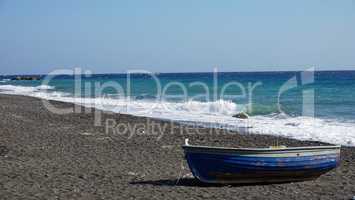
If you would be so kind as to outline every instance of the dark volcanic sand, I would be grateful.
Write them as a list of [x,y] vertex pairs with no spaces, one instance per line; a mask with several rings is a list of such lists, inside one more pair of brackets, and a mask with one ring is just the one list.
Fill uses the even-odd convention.
[[[142,127],[137,127],[139,132],[128,140],[128,135],[106,134],[104,127],[94,127],[93,122],[93,114],[69,114],[63,115],[53,114],[43,107],[41,100],[28,97],[4,95],[0,95],[0,199],[137,199],[290,199],[351,199],[355,194],[355,153],[354,148],[342,148],[342,159],[340,167],[314,181],[281,184],[259,185],[208,185],[200,183],[188,175],[190,172],[184,159],[182,150],[180,146],[186,137],[190,138],[190,143],[199,144],[225,146],[267,146],[275,144],[275,137],[258,135],[217,134],[217,130],[211,131],[207,129],[189,129],[195,132],[199,130],[200,134],[186,134],[186,126],[180,129],[176,128],[172,131],[167,131],[159,141],[157,135],[147,134],[154,132],[150,129],[146,129],[142,135]],[[147,118],[113,114],[104,114],[103,119],[109,118],[131,125],[147,122]],[[315,142],[304,142],[288,139],[278,139],[280,143],[289,146],[319,144]],[[73,104],[53,102],[56,106],[69,107]],[[155,123],[160,123],[168,128],[172,126],[171,123],[154,120]]]

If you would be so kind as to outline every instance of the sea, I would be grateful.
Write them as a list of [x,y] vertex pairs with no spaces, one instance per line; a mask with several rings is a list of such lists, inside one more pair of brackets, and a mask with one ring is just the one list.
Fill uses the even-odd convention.
[[[95,74],[85,73],[77,75],[42,75],[42,80],[12,80],[15,76],[0,76],[0,93],[29,96],[66,102],[71,102],[82,105],[122,113],[174,121],[187,124],[207,127],[222,128],[230,130],[237,130],[244,134],[265,134],[304,140],[318,141],[349,146],[355,146],[355,71],[310,71],[299,72],[221,72],[199,73],[156,73],[140,72],[121,74]],[[240,119],[232,116],[242,112],[248,114],[249,119]]]

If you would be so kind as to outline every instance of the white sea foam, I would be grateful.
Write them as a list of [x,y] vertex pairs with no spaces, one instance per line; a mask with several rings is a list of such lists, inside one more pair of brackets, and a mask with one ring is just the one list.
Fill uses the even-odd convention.
[[34,87],[19,86],[11,85],[0,85],[0,90],[2,90],[2,92],[17,94],[26,93],[31,93],[35,91],[37,89]]
[[0,79],[0,83],[5,83],[11,80],[9,79],[2,79],[1,81]]
[[41,85],[34,88],[37,90],[53,90],[56,88],[53,86],[45,85]]
[[23,92],[29,95],[30,95],[34,92],[36,92],[42,90],[54,90],[55,88],[54,86],[42,85],[41,85],[34,87],[28,86],[24,86],[6,85],[0,85],[0,90],[7,92],[7,93],[20,94]]
[[129,114],[164,119],[175,120],[183,123],[196,124],[209,127],[216,127],[235,130],[243,130],[248,133],[275,135],[302,140],[308,140],[319,141],[350,146],[355,146],[355,122],[343,122],[335,120],[329,120],[302,116],[298,117],[290,117],[284,114],[280,114],[259,116],[253,116],[247,120],[237,119],[232,117],[233,114],[240,111],[239,106],[230,101],[219,100],[214,102],[200,102],[196,101],[178,102],[135,100],[127,98],[111,99],[113,98],[75,98],[65,93],[53,91],[54,87],[50,86],[43,86],[31,87],[7,85],[0,85],[0,89],[1,93],[24,95],[47,99],[74,103],[90,107],[95,107],[100,109]]

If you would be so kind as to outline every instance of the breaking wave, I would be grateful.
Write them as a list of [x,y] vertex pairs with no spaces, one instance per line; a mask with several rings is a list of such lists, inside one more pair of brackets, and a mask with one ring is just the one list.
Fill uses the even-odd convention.
[[152,99],[148,100],[138,100],[125,97],[123,98],[105,98],[101,97],[95,98],[76,98],[67,93],[55,91],[55,87],[46,85],[42,85],[34,87],[7,85],[0,85],[0,92],[8,94],[23,95],[31,96],[39,98],[74,103],[89,107],[93,107],[104,110],[141,116],[157,118],[178,121],[182,123],[193,124],[209,127],[213,127],[229,129],[241,131],[242,129],[246,133],[264,134],[280,136],[302,140],[310,140],[350,146],[355,146],[355,122],[351,121],[341,121],[333,119],[324,119],[301,116],[297,117],[292,117],[282,113],[270,114],[276,109],[268,107],[262,107],[256,108],[255,113],[248,120],[238,119],[231,116],[234,114],[244,110],[246,105],[238,105],[231,101],[221,100],[209,102],[190,101],[182,102],[176,102],[160,101]]
[[22,92],[29,92],[29,93],[38,91],[43,90],[54,90],[55,88],[54,86],[44,85],[40,85],[35,87],[29,86],[24,86],[6,85],[0,85],[0,90],[5,91],[12,92],[10,93],[18,94]]
[[9,79],[2,79],[1,81],[0,79],[0,83],[5,83],[11,80]]

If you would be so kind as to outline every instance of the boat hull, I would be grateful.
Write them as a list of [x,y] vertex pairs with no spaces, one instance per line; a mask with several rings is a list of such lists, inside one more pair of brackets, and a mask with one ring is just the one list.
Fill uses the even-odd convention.
[[338,166],[340,158],[340,146],[297,148],[289,148],[276,150],[270,149],[235,149],[194,146],[187,145],[182,147],[185,152],[185,156],[189,166],[194,176],[202,182],[211,183],[252,183],[275,182],[281,182],[300,181],[314,179]]

